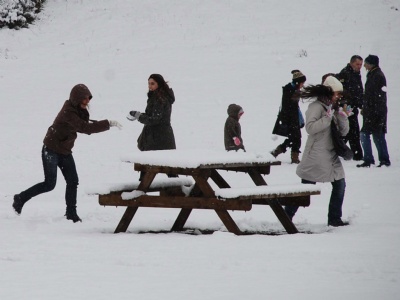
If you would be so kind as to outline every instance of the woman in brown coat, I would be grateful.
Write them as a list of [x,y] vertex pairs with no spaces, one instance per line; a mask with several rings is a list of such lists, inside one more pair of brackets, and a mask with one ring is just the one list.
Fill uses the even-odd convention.
[[57,178],[57,167],[60,169],[66,181],[66,191],[65,195],[66,205],[66,218],[75,222],[81,221],[76,211],[77,195],[77,187],[79,182],[75,164],[72,154],[72,149],[78,133],[91,134],[105,131],[114,126],[121,128],[121,125],[117,121],[107,120],[95,121],[89,120],[88,104],[92,98],[92,94],[84,84],[78,84],[72,88],[69,99],[64,104],[53,123],[49,128],[43,142],[42,153],[42,158],[45,180],[14,196],[13,207],[17,214],[21,214],[22,209],[25,203],[32,198],[40,194],[53,190],[56,184]]

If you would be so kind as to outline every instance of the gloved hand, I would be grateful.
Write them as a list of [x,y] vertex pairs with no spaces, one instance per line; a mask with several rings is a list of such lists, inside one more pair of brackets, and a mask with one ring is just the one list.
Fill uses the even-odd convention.
[[133,121],[137,120],[141,114],[139,111],[130,111],[127,117],[128,120]]
[[239,138],[237,137],[233,137],[233,140],[236,146],[239,146],[241,143]]
[[332,118],[333,115],[335,111],[335,109],[332,109],[332,105],[331,104],[328,108],[327,112],[326,110],[326,115],[327,117]]
[[351,111],[354,109],[350,107],[352,106],[346,106],[346,104],[343,108],[341,107],[340,106],[339,111],[338,113],[343,116],[346,117],[352,116],[354,113]]
[[122,125],[117,121],[113,120],[109,120],[109,123],[110,127],[116,127],[121,130],[122,129]]

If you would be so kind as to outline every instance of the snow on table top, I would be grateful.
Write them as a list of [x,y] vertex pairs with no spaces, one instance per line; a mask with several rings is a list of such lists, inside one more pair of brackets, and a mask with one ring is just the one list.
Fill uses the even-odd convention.
[[248,163],[262,163],[275,162],[279,161],[275,159],[269,154],[252,153],[240,151],[222,151],[214,150],[199,149],[195,150],[170,150],[148,151],[133,153],[120,158],[125,162],[137,163],[170,167],[191,168],[196,168],[202,165],[225,164]]
[[284,185],[262,186],[258,186],[247,188],[231,188],[219,189],[215,191],[215,196],[218,197],[227,199],[236,198],[240,196],[253,196],[269,194],[290,194],[302,192],[320,192],[321,188],[314,185],[306,184],[294,184],[292,185]]

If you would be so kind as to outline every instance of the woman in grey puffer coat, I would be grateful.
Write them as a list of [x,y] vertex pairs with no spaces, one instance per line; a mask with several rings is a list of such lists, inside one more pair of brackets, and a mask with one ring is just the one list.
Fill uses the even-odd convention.
[[[306,87],[301,94],[301,98],[310,98],[314,100],[309,106],[306,112],[306,123],[305,128],[308,134],[308,137],[303,154],[303,158],[297,168],[296,174],[302,179],[302,183],[314,184],[317,182],[332,182],[332,190],[328,214],[328,225],[337,227],[349,224],[341,220],[342,212],[342,206],[346,187],[344,170],[340,160],[334,149],[331,132],[331,121],[333,120],[342,136],[345,136],[349,130],[348,115],[345,108],[339,112],[337,102],[343,89],[342,85],[334,76],[328,76],[322,85],[310,86]],[[289,217],[293,218],[298,208],[297,206],[286,206],[285,210]]]

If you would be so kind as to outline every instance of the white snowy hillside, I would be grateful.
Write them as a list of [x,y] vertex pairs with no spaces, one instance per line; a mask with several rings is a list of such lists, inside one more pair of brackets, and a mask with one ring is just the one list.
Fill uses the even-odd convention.
[[[0,159],[0,299],[80,300],[133,299],[305,299],[309,300],[336,299],[390,300],[400,298],[400,203],[397,197],[400,191],[400,145],[398,131],[400,127],[400,58],[400,0],[309,1],[235,0],[206,1],[48,0],[34,24],[22,30],[0,29],[1,154]],[[224,150],[223,131],[229,103],[241,104],[245,112],[241,119],[242,135],[248,155],[260,155],[275,159],[268,153],[284,140],[271,134],[281,100],[282,87],[291,81],[292,69],[300,69],[307,77],[306,84],[318,84],[325,73],[339,73],[355,53],[361,56],[378,55],[387,81],[388,109],[388,144],[391,167],[356,168],[357,161],[343,161],[347,184],[342,219],[350,221],[350,226],[336,228],[326,226],[331,183],[316,184],[322,195],[311,196],[311,207],[300,208],[293,220],[300,234],[288,235],[269,206],[257,206],[249,211],[229,212],[242,231],[268,233],[237,236],[229,233],[214,211],[194,209],[186,224],[187,232],[168,233],[178,215],[179,209],[139,208],[126,233],[113,233],[125,209],[101,205],[93,192],[138,181],[139,175],[125,158],[138,157],[137,139],[144,125],[125,119],[130,110],[145,111],[149,74],[161,73],[175,92],[176,101],[173,105],[172,124],[178,149],[201,153]],[[45,135],[74,85],[86,83],[93,95],[90,105],[90,118],[96,120],[109,119],[119,121],[124,127],[90,135],[79,134],[73,152],[79,176],[77,212],[84,222],[74,223],[65,219],[65,181],[59,170],[56,189],[29,200],[18,217],[12,209],[13,196],[43,180],[41,149]],[[300,183],[288,152],[277,157],[283,164],[271,167],[271,173],[264,176],[269,186],[295,185]],[[249,177],[233,172],[225,175],[239,188],[248,188],[254,185]],[[185,158],[184,164],[196,163],[203,158],[200,154]],[[309,103],[305,102],[300,105],[304,114]],[[308,135],[303,128],[302,146]],[[362,67],[362,79],[365,84],[366,72]],[[375,160],[379,160],[373,144]]]

